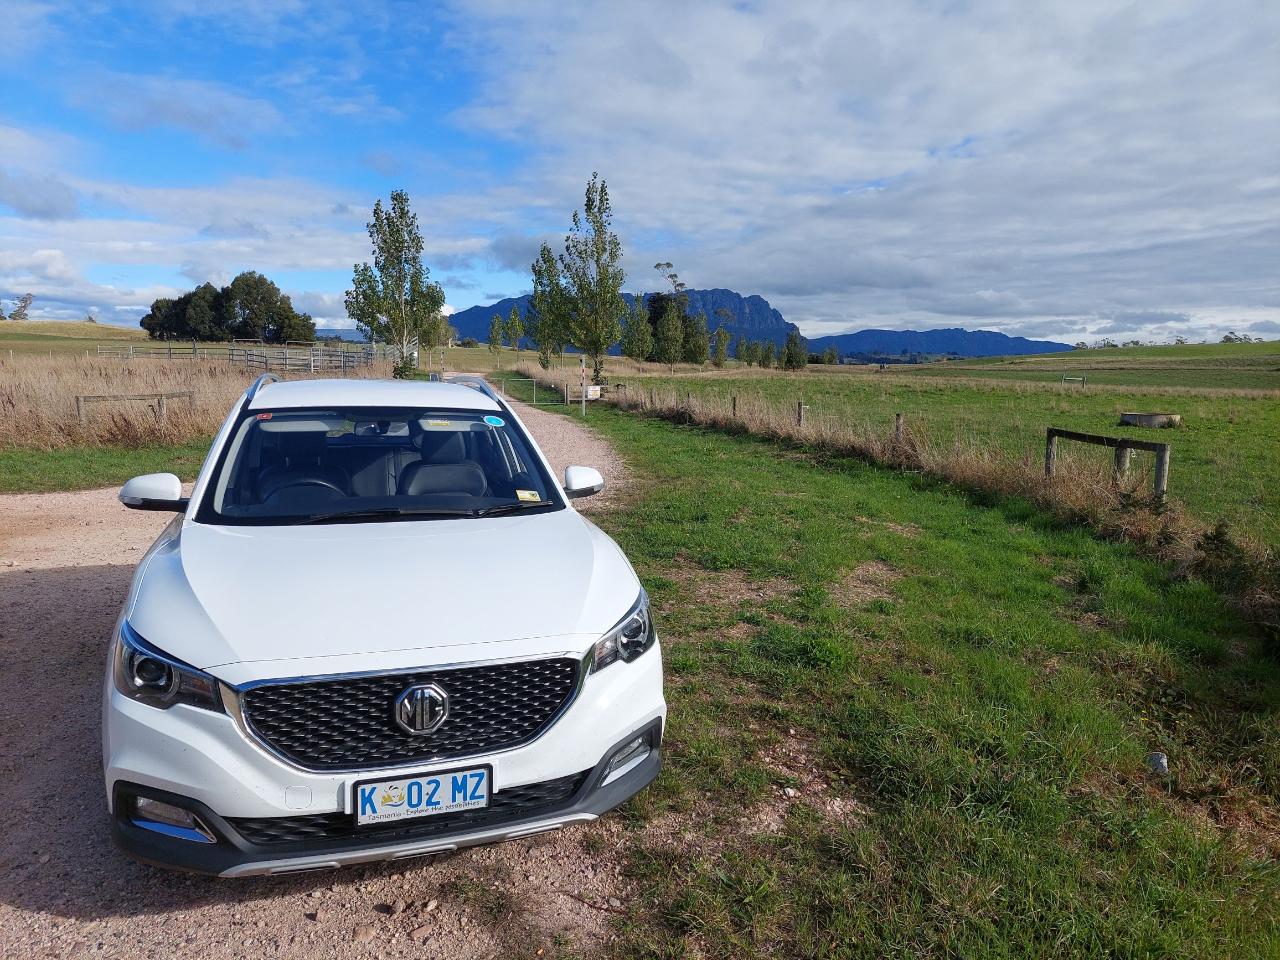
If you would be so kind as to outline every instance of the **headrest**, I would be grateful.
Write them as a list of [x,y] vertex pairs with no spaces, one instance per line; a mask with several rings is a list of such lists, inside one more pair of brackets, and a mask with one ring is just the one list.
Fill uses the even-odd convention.
[[318,431],[279,433],[277,442],[279,451],[288,459],[312,459],[320,457],[326,447],[326,434]]
[[414,445],[421,451],[423,463],[457,463],[466,459],[466,452],[462,433],[454,431],[424,431],[414,438]]
[[406,469],[401,481],[401,494],[410,495],[439,494],[461,494],[473,496],[482,496],[488,488],[487,480],[483,471],[477,464],[468,462],[449,464],[412,464]]

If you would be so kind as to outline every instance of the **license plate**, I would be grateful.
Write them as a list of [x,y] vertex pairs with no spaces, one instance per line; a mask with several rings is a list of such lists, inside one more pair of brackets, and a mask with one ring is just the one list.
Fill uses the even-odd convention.
[[369,825],[488,807],[490,791],[490,768],[482,767],[384,780],[359,782],[354,787],[354,802],[357,826]]

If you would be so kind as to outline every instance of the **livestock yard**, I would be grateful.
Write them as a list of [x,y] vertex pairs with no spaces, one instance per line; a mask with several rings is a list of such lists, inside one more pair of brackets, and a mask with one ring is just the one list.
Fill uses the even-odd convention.
[[[144,911],[159,920],[179,914],[214,942],[255,942],[263,953],[301,957],[338,942],[388,956],[412,955],[418,931],[431,928],[454,956],[1274,956],[1280,932],[1280,665],[1256,611],[1196,562],[1197,538],[1225,521],[1216,541],[1246,552],[1255,570],[1273,569],[1280,510],[1272,479],[1280,462],[1280,344],[1106,351],[881,370],[813,367],[801,373],[609,364],[607,402],[576,406],[531,410],[529,424],[544,443],[570,430],[624,463],[626,478],[591,518],[622,545],[654,600],[664,647],[670,717],[661,779],[611,819],[556,838],[522,841],[511,855],[476,850],[415,868],[377,866],[243,885],[230,897],[220,881],[188,880],[154,893]],[[89,357],[96,341],[63,336],[46,347],[31,333],[0,343],[0,491],[0,591],[7,662],[16,658],[19,622],[44,622],[48,655],[86,686],[71,699],[90,714],[102,649],[64,626],[106,626],[146,538],[104,490],[137,473],[170,469],[189,481],[226,409],[257,371],[212,361]],[[142,908],[107,891],[109,876],[154,884],[110,847],[92,801],[71,833],[92,855],[86,881],[69,850],[14,828],[3,842],[0,917],[48,956],[93,948],[124,957],[156,946],[119,919]],[[1152,503],[1144,456],[1117,486],[1109,450],[1071,449],[1057,487],[1043,483],[1044,430],[1051,426],[1172,443],[1169,500]],[[516,399],[532,400],[531,375],[560,383],[576,375],[576,357],[539,372],[532,356],[449,349],[447,367],[484,371]],[[42,517],[82,508],[95,533],[88,568],[35,555]],[[160,415],[148,400],[96,405],[82,422],[76,395],[191,393]],[[1182,425],[1164,431],[1117,426],[1120,412],[1178,412]],[[62,791],[25,756],[11,755],[8,770]],[[114,523],[134,553],[107,559]],[[1079,511],[1056,511],[1044,488],[1076,499]],[[1186,539],[1177,561],[1161,537]]]

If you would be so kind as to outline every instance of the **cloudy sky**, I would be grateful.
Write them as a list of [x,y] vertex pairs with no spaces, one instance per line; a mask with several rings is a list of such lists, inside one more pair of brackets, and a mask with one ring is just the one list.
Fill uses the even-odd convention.
[[375,197],[408,189],[427,235],[428,263],[455,308],[528,291],[528,266],[540,242],[561,235],[593,169],[608,178],[632,291],[657,288],[653,262],[670,259],[690,285],[762,294],[811,336],[867,327],[976,327],[1057,339],[1215,337],[1228,328],[1280,337],[1280,5],[1273,0],[994,2],[702,2],[582,5],[562,0],[314,4],[293,0],[157,0],[117,8],[91,0],[65,4],[0,0],[6,42],[0,78],[0,300],[35,293],[34,317],[136,322],[152,299],[254,268],[267,273],[323,324],[345,325],[341,301],[354,262],[369,254],[364,225]]

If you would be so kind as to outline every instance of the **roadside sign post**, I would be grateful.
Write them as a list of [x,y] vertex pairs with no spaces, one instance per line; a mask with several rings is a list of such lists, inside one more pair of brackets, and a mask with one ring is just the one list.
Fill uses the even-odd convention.
[[585,355],[580,355],[580,375],[581,397],[581,416],[585,419],[586,411],[586,404],[587,392]]

